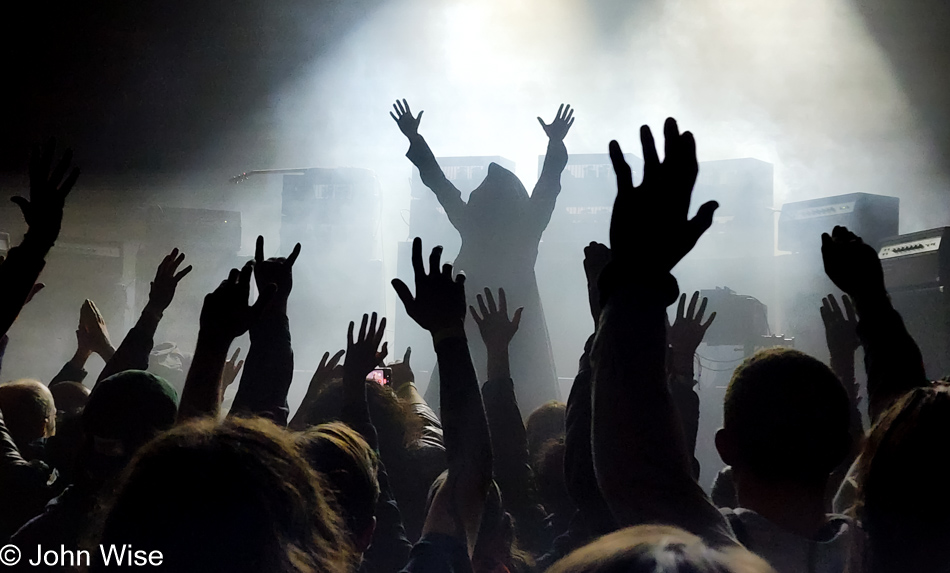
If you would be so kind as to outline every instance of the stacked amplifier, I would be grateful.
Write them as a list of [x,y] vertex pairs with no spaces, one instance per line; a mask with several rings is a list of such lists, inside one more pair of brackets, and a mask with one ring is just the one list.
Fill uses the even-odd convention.
[[950,373],[950,300],[947,295],[950,284],[950,226],[896,236],[884,240],[878,252],[883,267],[886,285],[894,306],[902,316],[906,327],[920,348],[928,376],[938,379]]

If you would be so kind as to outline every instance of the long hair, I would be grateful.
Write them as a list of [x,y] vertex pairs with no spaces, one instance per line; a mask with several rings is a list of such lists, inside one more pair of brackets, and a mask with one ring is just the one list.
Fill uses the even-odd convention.
[[[291,435],[266,420],[230,418],[223,422],[206,419],[179,426],[165,433],[140,449],[123,475],[113,501],[107,505],[97,545],[161,551],[163,568],[180,572],[206,571],[303,573],[351,571],[356,561],[344,531],[343,523],[329,503],[320,477],[297,452]],[[115,565],[107,566],[97,559],[90,571],[115,571]]]

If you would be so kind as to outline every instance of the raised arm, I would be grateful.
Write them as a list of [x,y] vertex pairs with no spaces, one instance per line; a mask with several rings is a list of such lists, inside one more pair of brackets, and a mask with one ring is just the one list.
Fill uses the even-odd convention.
[[147,370],[149,363],[149,356],[154,344],[154,335],[164,312],[172,302],[179,282],[193,269],[190,265],[179,271],[177,270],[186,257],[176,248],[164,258],[157,269],[155,279],[150,285],[149,299],[139,319],[123,340],[119,347],[108,361],[97,379],[97,383],[114,374],[128,370]]
[[346,351],[340,350],[331,357],[329,352],[325,352],[318,365],[317,369],[313,375],[300,405],[288,425],[289,430],[301,431],[312,425],[311,420],[311,414],[317,398],[324,387],[335,378],[343,378],[343,369],[339,362]]
[[715,312],[711,313],[704,324],[703,320],[708,301],[704,296],[697,309],[700,293],[696,291],[692,296],[687,308],[685,293],[680,296],[675,320],[672,324],[667,321],[667,339],[668,343],[667,370],[669,388],[682,425],[693,472],[694,480],[699,478],[700,467],[695,455],[695,450],[699,424],[700,408],[699,397],[694,389],[697,383],[694,377],[694,363],[696,351],[704,336],[716,316]]
[[482,387],[483,400],[490,430],[495,480],[499,487],[505,508],[515,519],[519,540],[537,551],[546,550],[543,533],[546,515],[540,505],[529,462],[527,435],[510,372],[509,346],[520,325],[523,308],[516,309],[509,320],[505,290],[499,288],[497,305],[490,289],[485,288],[483,297],[480,293],[476,298],[479,309],[469,306],[470,312],[477,325],[487,351],[487,379]]
[[287,426],[289,414],[287,398],[293,375],[294,357],[292,348],[287,305],[293,284],[292,269],[301,249],[298,242],[287,259],[281,257],[264,259],[264,240],[260,235],[256,242],[254,273],[258,291],[262,292],[268,285],[276,285],[276,291],[272,301],[250,329],[251,345],[245,362],[244,373],[230,412],[239,415],[256,415],[268,418],[282,426]]
[[820,312],[825,328],[826,340],[830,356],[830,367],[841,381],[847,391],[851,408],[850,431],[852,438],[852,450],[839,467],[838,473],[846,472],[860,451],[864,433],[859,406],[859,386],[855,379],[854,355],[861,342],[857,333],[857,319],[853,303],[847,295],[842,295],[843,310],[832,293],[822,299]]
[[542,171],[531,195],[531,199],[536,219],[542,230],[546,227],[553,213],[557,197],[561,189],[560,176],[568,161],[568,154],[563,141],[574,121],[573,110],[570,105],[561,104],[554,120],[549,124],[545,124],[541,117],[537,118],[549,139]]
[[[610,233],[612,262],[602,271],[599,284],[603,306],[593,349],[593,455],[598,484],[619,527],[651,523],[674,525],[695,533],[714,546],[736,543],[725,521],[693,478],[683,431],[666,383],[666,307],[678,298],[678,286],[669,271],[688,253],[712,222],[712,215],[718,205],[714,201],[702,205],[694,219],[687,219],[691,193],[698,171],[694,141],[689,131],[681,135],[674,120],[668,119],[665,126],[666,158],[661,164],[648,126],[641,129],[645,165],[643,184],[634,189],[631,172],[616,141],[610,143],[610,155],[618,178],[618,194],[614,205]],[[650,232],[656,240],[660,247],[644,256],[637,248]],[[628,223],[646,212],[653,223],[647,227]],[[634,280],[630,280],[629,268],[639,269]]]
[[876,251],[848,229],[840,226],[834,228],[831,235],[822,234],[822,254],[826,275],[853,300],[859,321],[857,330],[864,347],[867,378],[868,407],[871,423],[895,401],[906,392],[929,383],[918,346],[908,332],[899,314],[892,306],[885,287],[882,267]]
[[194,357],[182,392],[178,415],[179,422],[207,416],[217,418],[223,393],[222,377],[229,348],[234,339],[248,330],[259,317],[276,291],[276,285],[267,285],[253,306],[248,305],[253,262],[249,261],[241,270],[232,269],[227,279],[205,297],[200,317],[200,326]]
[[440,269],[441,247],[434,248],[429,259],[429,273],[423,266],[421,238],[413,241],[412,260],[415,273],[416,292],[414,297],[407,285],[397,278],[392,283],[409,316],[432,335],[440,374],[442,419],[448,467],[448,477],[435,496],[425,522],[422,535],[441,534],[454,538],[466,546],[470,557],[474,547],[492,474],[492,454],[488,426],[465,334],[464,324],[466,309],[463,274],[453,278],[452,264],[444,264]]
[[5,335],[23,307],[32,295],[40,273],[45,265],[45,257],[57,239],[60,231],[65,200],[79,176],[79,168],[70,169],[72,158],[72,151],[68,149],[53,169],[54,140],[50,140],[44,145],[35,147],[31,156],[30,167],[30,199],[17,196],[11,199],[21,210],[29,229],[21,243],[10,250],[6,258],[0,265],[0,336]]
[[403,99],[402,101],[397,100],[393,106],[394,110],[390,114],[410,143],[410,147],[406,155],[419,170],[422,181],[428,188],[434,192],[450,221],[456,229],[461,231],[465,224],[465,204],[458,189],[446,178],[434,155],[426,142],[418,132],[418,127],[424,112],[420,111],[417,116],[413,117],[407,101]]

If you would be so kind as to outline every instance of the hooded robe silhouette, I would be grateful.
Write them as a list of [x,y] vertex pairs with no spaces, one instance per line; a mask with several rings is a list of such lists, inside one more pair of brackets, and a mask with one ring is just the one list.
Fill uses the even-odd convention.
[[[520,328],[510,344],[511,372],[518,401],[522,411],[526,415],[547,401],[561,399],[549,336],[542,308],[535,272],[540,239],[551,218],[560,189],[560,176],[567,162],[567,152],[562,140],[550,140],[539,180],[530,196],[521,182],[512,172],[494,163],[490,164],[486,178],[471,194],[467,203],[462,200],[460,192],[445,176],[422,135],[411,137],[407,156],[419,170],[423,183],[433,191],[461,238],[461,248],[454,264],[454,273],[466,273],[466,293],[469,303],[478,308],[475,297],[488,286],[496,296],[498,287],[505,289],[510,314],[519,307],[524,307]],[[466,319],[466,329],[473,361],[480,380],[486,381],[486,350],[473,320]],[[438,404],[438,368],[433,373],[425,398],[435,408]]]

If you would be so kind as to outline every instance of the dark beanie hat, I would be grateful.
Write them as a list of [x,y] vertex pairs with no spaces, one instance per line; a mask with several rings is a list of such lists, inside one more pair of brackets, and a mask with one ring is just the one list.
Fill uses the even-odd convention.
[[174,389],[162,378],[148,372],[137,370],[129,370],[111,376],[97,383],[82,414],[83,428],[97,453],[112,457],[129,457],[143,444],[159,433],[172,427],[177,417],[178,397]]

